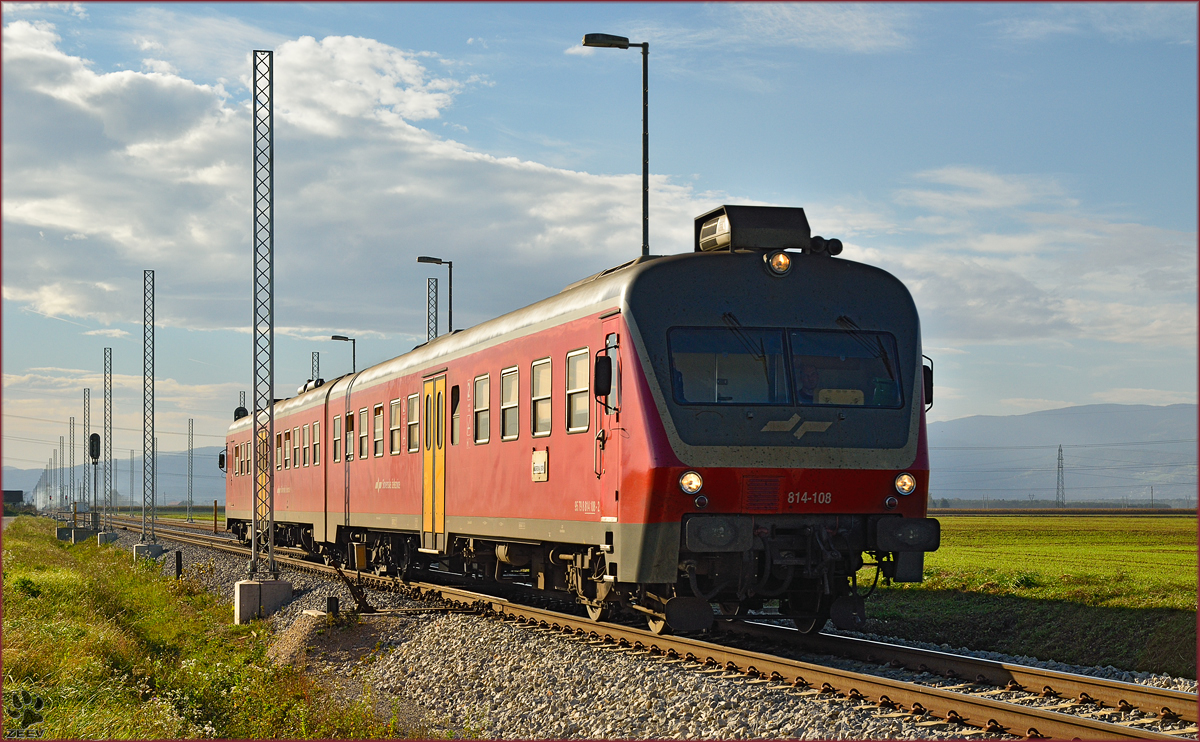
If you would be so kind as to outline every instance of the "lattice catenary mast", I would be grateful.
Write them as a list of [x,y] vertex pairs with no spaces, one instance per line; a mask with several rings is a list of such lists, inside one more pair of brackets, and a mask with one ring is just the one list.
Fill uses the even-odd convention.
[[152,543],[156,542],[154,530],[156,511],[155,485],[156,479],[154,412],[155,405],[154,394],[154,270],[144,270],[144,336],[143,359],[144,380],[143,393],[143,490],[142,533],[140,541],[144,542],[148,536]]
[[[90,388],[84,388],[83,419],[83,440],[86,448],[90,439]],[[81,474],[81,491],[85,500],[92,494],[93,490],[91,486],[91,481],[89,468],[87,465],[87,456],[85,453],[84,460],[84,464]],[[94,513],[97,508],[97,504],[93,495],[92,504],[92,509]]]
[[75,485],[75,416],[69,417],[69,443],[68,448],[69,454],[68,458],[69,462],[68,474],[68,490],[71,502],[78,503],[78,496]]
[[438,335],[438,283],[437,279],[432,277],[427,279],[427,342],[435,339]]
[[1065,507],[1064,462],[1062,444],[1058,448],[1057,471],[1056,506],[1061,508]]
[[189,418],[188,423],[188,445],[187,468],[187,522],[193,522],[192,512],[193,500],[193,429],[194,419]]
[[104,487],[106,510],[109,510],[109,521],[107,525],[107,530],[112,531],[111,509],[112,505],[112,491],[115,486],[115,462],[112,455],[112,348],[104,348],[104,408],[103,427]]
[[65,508],[66,502],[65,480],[64,471],[64,451],[65,445],[63,436],[59,436],[59,446],[57,463],[58,465],[58,473],[57,482],[60,507]]
[[261,541],[265,540],[268,572],[273,580],[279,578],[274,556],[273,468],[272,442],[274,438],[273,289],[273,52],[256,49],[253,53],[253,208],[254,279],[253,289],[254,325],[254,407],[253,411],[254,511],[252,515],[252,551],[248,571],[252,577],[258,572]]

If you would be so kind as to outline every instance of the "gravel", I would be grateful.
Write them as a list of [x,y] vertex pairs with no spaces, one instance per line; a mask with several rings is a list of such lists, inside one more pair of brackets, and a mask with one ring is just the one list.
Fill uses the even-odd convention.
[[[593,646],[541,631],[470,614],[410,614],[390,623],[373,661],[332,669],[342,675],[359,677],[402,702],[417,704],[460,735],[506,739],[617,738],[687,738],[948,739],[962,736],[953,726],[918,726],[910,719],[883,718],[879,709],[846,700],[818,701],[774,685],[702,674],[679,664]],[[1104,667],[1080,667],[1061,663],[848,632],[839,633],[1009,662],[1196,692],[1196,681]],[[281,574],[293,584],[294,600],[271,618],[277,632],[286,631],[306,608],[325,610],[327,595],[337,595],[344,610],[355,605],[345,584],[284,568]],[[193,572],[214,592],[230,599],[233,581],[246,578],[245,558],[165,541],[165,547],[182,551],[186,571]],[[405,607],[416,603],[389,592],[367,591],[374,607]],[[130,549],[139,537],[121,532],[120,545]],[[173,575],[174,559],[168,551],[163,560],[163,571]]]

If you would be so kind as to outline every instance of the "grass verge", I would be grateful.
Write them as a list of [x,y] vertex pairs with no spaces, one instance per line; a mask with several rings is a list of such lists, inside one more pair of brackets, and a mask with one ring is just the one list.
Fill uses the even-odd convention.
[[[1192,517],[1024,516],[1005,517],[942,516],[942,548],[926,557],[925,582],[880,588],[868,601],[868,631],[919,640],[1088,665],[1111,665],[1124,669],[1196,677],[1197,525]],[[872,577],[864,570],[859,579]]]
[[136,566],[129,551],[92,544],[68,545],[55,539],[53,521],[22,516],[4,530],[3,575],[4,694],[22,690],[44,699],[43,736],[54,739],[271,738],[354,739],[429,736],[431,729],[398,729],[395,720],[380,721],[368,696],[346,707],[295,668],[276,666],[265,658],[271,638],[269,627],[261,622],[232,626],[232,606],[209,593],[194,579],[175,580],[162,577],[158,562],[144,560]]

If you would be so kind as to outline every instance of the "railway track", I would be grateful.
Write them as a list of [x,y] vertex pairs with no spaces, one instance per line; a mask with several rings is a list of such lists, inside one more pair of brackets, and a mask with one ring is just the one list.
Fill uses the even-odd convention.
[[[1196,738],[1197,696],[1192,693],[833,635],[804,636],[792,630],[750,621],[718,622],[720,643],[682,636],[661,636],[642,629],[523,604],[460,586],[405,581],[363,573],[353,573],[359,583],[403,593],[414,598],[439,600],[468,607],[528,629],[553,633],[600,647],[657,661],[687,665],[703,673],[755,683],[790,687],[793,692],[818,702],[847,701],[878,710],[886,718],[907,717],[920,727],[958,727],[962,736],[990,733],[1032,738],[1181,740]],[[877,674],[840,669],[786,656],[779,651],[780,645],[809,654],[823,654],[881,665],[880,670],[916,673],[915,679],[901,680]],[[230,539],[160,527],[155,532],[166,539],[243,555],[249,550]],[[301,559],[299,550],[276,548],[276,560],[287,567],[320,574],[333,575],[335,568]]]

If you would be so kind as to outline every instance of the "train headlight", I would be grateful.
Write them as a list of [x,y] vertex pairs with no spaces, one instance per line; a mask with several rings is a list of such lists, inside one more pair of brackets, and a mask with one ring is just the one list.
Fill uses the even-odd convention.
[[905,496],[912,494],[916,487],[916,479],[910,474],[906,472],[898,475],[895,480],[895,488],[898,493]]
[[682,491],[689,495],[694,495],[700,491],[703,486],[703,480],[700,474],[694,471],[687,471],[679,478],[679,485]]
[[781,276],[786,274],[790,270],[791,264],[791,258],[784,252],[780,251],[763,256],[768,267],[773,274]]

